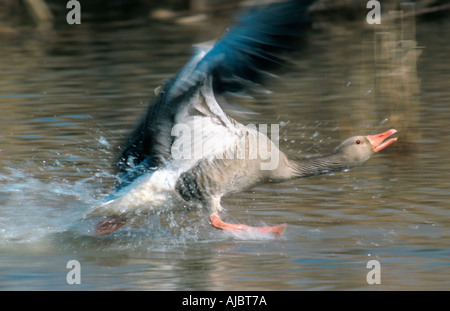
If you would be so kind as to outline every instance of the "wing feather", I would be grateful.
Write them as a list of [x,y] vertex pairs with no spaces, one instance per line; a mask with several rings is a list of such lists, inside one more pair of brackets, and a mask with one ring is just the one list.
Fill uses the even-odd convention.
[[[276,53],[294,49],[303,34],[302,29],[308,26],[309,22],[305,13],[312,0],[296,0],[298,1],[279,2],[251,9],[242,16],[236,26],[230,30],[213,46],[207,45],[197,46],[195,54],[176,76],[168,80],[160,90],[154,103],[150,106],[146,115],[140,122],[124,146],[117,165],[120,180],[118,188],[128,184],[141,175],[152,172],[172,161],[172,148],[176,137],[172,136],[174,125],[185,124],[192,130],[196,130],[193,124],[195,115],[199,113],[207,124],[201,130],[201,135],[207,146],[218,148],[220,144],[227,142],[234,135],[232,123],[215,99],[214,95],[226,92],[239,92],[252,83],[262,83],[266,72],[285,63]],[[223,132],[224,126],[229,132]]]

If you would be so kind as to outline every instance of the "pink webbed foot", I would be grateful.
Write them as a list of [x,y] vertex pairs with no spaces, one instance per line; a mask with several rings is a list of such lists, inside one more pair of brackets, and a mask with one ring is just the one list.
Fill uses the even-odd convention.
[[123,217],[109,217],[107,218],[102,220],[97,223],[95,230],[95,234],[96,236],[100,236],[108,234],[113,232],[125,225],[127,223],[128,219]]
[[233,224],[225,222],[219,217],[218,213],[210,215],[210,221],[213,227],[215,228],[232,232],[256,232],[269,233],[278,236],[282,236],[284,232],[287,225],[283,224],[273,226],[255,227],[242,224]]

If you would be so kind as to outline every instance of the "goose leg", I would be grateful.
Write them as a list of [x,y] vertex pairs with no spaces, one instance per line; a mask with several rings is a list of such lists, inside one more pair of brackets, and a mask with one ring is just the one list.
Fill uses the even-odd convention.
[[108,234],[113,232],[125,225],[127,223],[128,219],[124,217],[108,217],[98,222],[95,229],[95,236],[100,236]]
[[283,235],[284,232],[287,225],[283,224],[274,226],[256,227],[246,225],[242,224],[233,224],[225,222],[219,216],[218,212],[211,214],[210,221],[213,227],[224,230],[234,232],[250,232],[254,231],[258,232],[269,233],[279,236]]

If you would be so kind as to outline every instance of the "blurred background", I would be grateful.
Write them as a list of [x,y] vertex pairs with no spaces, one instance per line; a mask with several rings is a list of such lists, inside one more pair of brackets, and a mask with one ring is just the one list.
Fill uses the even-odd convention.
[[[83,16],[83,21],[87,22],[139,18],[178,19],[196,14],[226,14],[230,16],[230,12],[240,7],[257,4],[275,2],[270,0],[253,1],[249,0],[231,0],[224,3],[218,0],[168,0],[164,1],[148,0],[132,0],[128,1],[122,0],[98,0],[84,1],[79,1],[82,8]],[[36,23],[42,23],[51,18],[56,25],[66,22],[65,17],[68,11],[65,7],[69,1],[45,0],[3,0],[0,4],[0,16],[4,30],[7,25]],[[358,18],[361,14],[365,15],[368,11],[366,4],[370,1],[347,0],[315,0],[310,10],[316,17],[320,16],[328,18],[332,17],[341,20]],[[429,18],[443,18],[448,15],[449,5],[445,0],[418,0],[409,2],[414,4],[417,15],[425,15]],[[401,3],[406,1],[396,0],[381,2],[383,13],[399,9]]]
[[[224,200],[225,220],[256,225],[287,223],[286,235],[278,240],[232,236],[212,229],[203,211],[152,217],[140,228],[125,227],[113,235],[102,238],[92,237],[93,224],[78,221],[86,209],[99,204],[114,186],[114,165],[121,144],[154,97],[153,90],[180,69],[190,57],[192,44],[219,38],[232,23],[234,14],[258,1],[175,0],[167,1],[127,0],[81,1],[81,24],[70,25],[66,22],[68,1],[32,0],[0,0],[0,289],[75,289],[66,283],[66,263],[74,258],[82,264],[82,289],[254,290],[349,289],[368,290],[449,289],[450,241],[450,143],[450,86],[450,5],[445,0],[381,1],[381,24],[367,24],[367,0],[317,0],[309,7],[312,29],[305,29],[306,40],[298,51],[286,56],[294,65],[268,82],[266,91],[238,101],[242,107],[255,113],[232,116],[245,123],[280,124],[280,149],[292,154],[318,154],[330,151],[345,138],[358,134],[373,134],[395,127],[398,131],[398,141],[373,157],[363,166],[339,173],[255,188]],[[366,264],[371,258],[381,262],[381,285],[368,285]]]

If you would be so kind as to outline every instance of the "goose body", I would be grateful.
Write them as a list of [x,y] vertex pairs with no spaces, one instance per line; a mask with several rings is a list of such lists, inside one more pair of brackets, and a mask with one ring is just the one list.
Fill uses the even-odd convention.
[[191,60],[176,75],[157,90],[155,100],[124,146],[117,165],[119,182],[113,194],[101,205],[90,211],[85,217],[103,217],[96,229],[99,236],[115,231],[132,218],[169,211],[181,211],[196,208],[209,210],[211,224],[216,228],[233,231],[252,230],[282,234],[285,225],[255,228],[244,225],[226,223],[220,219],[221,198],[253,187],[260,184],[320,174],[359,164],[368,159],[370,155],[392,143],[396,139],[384,140],[397,131],[392,130],[376,135],[350,137],[327,156],[305,159],[295,159],[283,153],[267,136],[253,127],[245,126],[226,114],[218,101],[224,94],[244,91],[248,85],[262,82],[266,71],[284,62],[274,54],[280,51],[290,50],[308,23],[305,13],[310,1],[291,1],[273,4],[246,15],[235,28],[229,30],[223,38],[212,46],[199,46]]

